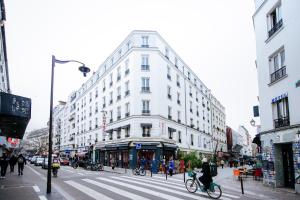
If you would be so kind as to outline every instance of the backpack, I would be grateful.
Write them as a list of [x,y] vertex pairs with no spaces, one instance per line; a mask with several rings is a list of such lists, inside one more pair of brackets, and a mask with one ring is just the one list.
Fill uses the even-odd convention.
[[20,164],[24,163],[24,159],[21,157],[18,158],[18,163],[20,163]]
[[217,176],[218,172],[217,171],[217,165],[215,164],[211,164],[210,167],[210,169],[212,177],[213,177]]

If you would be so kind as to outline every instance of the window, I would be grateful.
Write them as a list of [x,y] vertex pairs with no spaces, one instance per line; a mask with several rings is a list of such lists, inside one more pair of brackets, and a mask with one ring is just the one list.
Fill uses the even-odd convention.
[[143,132],[142,136],[145,137],[150,137],[151,127],[145,126],[143,127],[142,128]]
[[168,60],[169,58],[169,50],[166,46],[165,51],[165,56]]
[[125,106],[125,115],[127,118],[130,114],[130,103],[126,103]]
[[198,91],[196,91],[196,100],[198,103]]
[[150,112],[149,105],[150,101],[148,100],[143,100],[142,103],[142,113],[145,114],[149,114]]
[[127,52],[131,47],[131,41],[128,41],[126,45],[127,47]]
[[129,73],[129,60],[128,58],[125,62],[125,75],[128,75]]
[[193,145],[194,145],[194,135],[192,133],[190,136],[190,144]]
[[149,55],[142,55],[141,60],[141,70],[147,70],[145,71],[149,70]]
[[199,121],[197,121],[197,130],[199,130],[200,126],[199,125]]
[[147,36],[142,36],[142,47],[149,47],[149,45],[148,41],[149,37]]
[[107,107],[106,106],[106,97],[104,95],[103,100],[103,108]]
[[178,74],[176,75],[177,85],[179,88],[180,86],[180,78]]
[[129,95],[130,94],[129,87],[129,82],[128,80],[125,84],[125,97]]
[[121,80],[121,78],[120,67],[118,67],[117,70],[117,81]]
[[130,127],[128,126],[126,127],[125,127],[124,131],[125,129],[125,137],[130,137]]
[[196,109],[196,115],[199,116],[199,106],[197,104]]
[[111,72],[110,77],[110,86],[114,85],[113,84],[113,74]]
[[281,50],[271,57],[269,58],[270,72],[270,82],[272,83],[280,79],[286,75],[285,57],[285,50],[283,49]]
[[278,100],[273,102],[272,105],[273,115],[274,123],[274,127],[277,128],[288,126],[290,125],[289,114],[289,105],[288,98],[286,95],[286,97],[279,99]]
[[192,98],[192,86],[189,86],[189,94]]
[[89,95],[89,102],[93,101],[92,100],[92,92],[90,92]]
[[181,112],[179,110],[177,113],[178,121],[178,123],[181,123]]
[[190,81],[190,72],[188,72],[188,78]]
[[168,108],[168,119],[172,119],[172,109],[169,105]]
[[111,110],[109,111],[110,115],[110,123],[114,122],[113,121],[113,110]]
[[111,60],[111,67],[114,63],[114,57],[112,57]]
[[121,129],[119,129],[121,128],[117,129],[117,139],[120,139],[121,137]]
[[117,89],[117,101],[121,99],[121,88],[120,85]]
[[177,92],[177,103],[180,104],[181,103],[180,100],[180,94],[181,93]]
[[89,124],[89,130],[92,130],[92,121],[90,119]]
[[90,106],[89,109],[89,115],[91,118],[92,114],[92,106]]
[[95,129],[98,128],[98,118],[95,118]]
[[201,147],[202,145],[201,136],[199,134],[198,139],[198,147]]
[[119,60],[121,58],[122,54],[122,50],[121,48],[118,52],[118,54]]
[[179,68],[178,67],[178,60],[176,56],[175,58],[175,67]]
[[192,101],[190,101],[190,112],[192,113],[193,112],[192,107]]
[[178,143],[181,143],[182,139],[181,141],[181,131],[178,131]]
[[110,92],[110,104],[114,103],[113,102],[113,92]]
[[170,100],[171,100],[172,96],[171,95],[171,87],[169,85],[167,88],[168,95],[167,95]]
[[194,128],[193,119],[194,118],[190,118],[190,124],[191,128]]
[[167,66],[167,77],[170,81],[171,79],[171,70],[169,66]]
[[95,113],[98,113],[98,102],[95,102]]
[[117,109],[117,118],[118,120],[121,119],[121,106],[118,106]]
[[194,78],[194,85],[197,86],[197,80],[198,79]]
[[275,8],[269,13],[267,17],[268,19],[268,25],[269,29],[268,33],[269,37],[270,37],[282,27],[283,23],[282,24],[281,11],[281,6],[280,4],[275,7],[277,8]]
[[150,92],[150,88],[149,84],[150,78],[147,78],[143,77],[142,80],[142,92]]
[[105,86],[105,78],[103,81],[103,92],[104,92],[106,87]]
[[172,128],[168,128],[168,137],[169,139],[173,139],[173,129]]

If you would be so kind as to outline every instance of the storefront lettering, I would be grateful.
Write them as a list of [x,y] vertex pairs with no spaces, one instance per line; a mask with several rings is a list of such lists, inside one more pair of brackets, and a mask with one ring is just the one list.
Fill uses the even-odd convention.
[[278,101],[287,97],[288,97],[288,93],[285,93],[272,99],[272,103],[274,103]]

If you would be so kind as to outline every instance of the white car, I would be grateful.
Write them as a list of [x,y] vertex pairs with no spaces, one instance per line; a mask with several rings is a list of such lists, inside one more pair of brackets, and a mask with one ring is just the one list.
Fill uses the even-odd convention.
[[38,157],[35,162],[34,165],[37,166],[42,166],[42,164],[44,160],[44,158],[40,157]]

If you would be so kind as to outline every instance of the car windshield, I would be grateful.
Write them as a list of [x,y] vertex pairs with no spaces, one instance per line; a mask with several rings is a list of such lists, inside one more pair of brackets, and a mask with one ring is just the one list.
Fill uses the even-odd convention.
[[43,161],[45,159],[43,158],[37,158],[37,161]]

